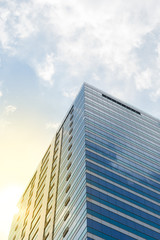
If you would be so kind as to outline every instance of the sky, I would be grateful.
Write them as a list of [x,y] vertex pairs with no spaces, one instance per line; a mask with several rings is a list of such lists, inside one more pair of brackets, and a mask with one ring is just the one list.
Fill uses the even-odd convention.
[[16,210],[16,203],[28,184],[62,120],[83,83],[86,82],[160,119],[160,1],[156,0],[80,0],[0,0],[0,213],[0,240],[7,239],[13,214]]

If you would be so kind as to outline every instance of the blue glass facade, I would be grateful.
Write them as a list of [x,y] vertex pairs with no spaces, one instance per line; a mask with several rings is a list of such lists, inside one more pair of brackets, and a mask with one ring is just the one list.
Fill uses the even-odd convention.
[[85,88],[85,137],[86,159],[86,181],[87,203],[87,235],[89,240],[94,239],[121,240],[146,239],[151,240],[160,239],[160,173],[160,128],[159,121],[124,104],[98,90],[86,85]]
[[25,209],[25,214],[19,213],[14,219],[10,234],[9,240],[17,240],[21,239],[36,240],[124,240],[160,240],[160,121],[102,92],[87,84],[84,84],[50,145],[20,202],[21,209]]

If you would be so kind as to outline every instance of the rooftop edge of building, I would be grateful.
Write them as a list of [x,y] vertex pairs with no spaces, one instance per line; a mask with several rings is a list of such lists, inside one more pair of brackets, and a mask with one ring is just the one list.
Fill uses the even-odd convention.
[[111,98],[120,103],[125,105],[130,108],[134,109],[136,111],[141,113],[141,115],[143,115],[149,118],[153,119],[160,124],[160,119],[158,119],[158,118],[151,115],[152,114],[147,113],[144,111],[136,107],[131,104],[129,104],[122,100],[102,90],[100,90],[100,89],[93,86],[85,82],[84,82],[82,86],[86,86],[98,92]]

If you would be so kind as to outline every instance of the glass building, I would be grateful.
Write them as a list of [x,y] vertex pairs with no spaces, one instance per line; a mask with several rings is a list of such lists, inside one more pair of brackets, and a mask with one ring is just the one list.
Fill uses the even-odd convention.
[[18,204],[19,208],[19,213],[14,217],[9,236],[9,240],[63,240],[101,240],[105,239],[110,240],[160,240],[160,121],[149,115],[87,84],[84,84],[47,150],[34,175]]

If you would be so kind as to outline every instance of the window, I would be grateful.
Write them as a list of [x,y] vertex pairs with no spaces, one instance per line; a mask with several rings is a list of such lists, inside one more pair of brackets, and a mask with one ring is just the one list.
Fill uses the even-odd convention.
[[52,145],[50,145],[44,156],[42,160],[42,164],[44,164],[44,163],[47,159],[50,153],[49,150],[51,146]]
[[69,230],[69,227],[67,227],[63,233],[63,239],[65,237]]
[[73,129],[72,127],[69,132],[69,135],[72,133]]
[[56,135],[56,142],[59,137],[60,135],[60,133],[59,131]]
[[44,176],[48,168],[48,165],[47,167],[43,173],[40,173],[39,179],[39,183],[41,180]]
[[72,135],[69,139],[69,143],[72,139]]
[[22,229],[21,240],[23,240],[25,236],[25,234],[24,229],[23,231]]
[[48,167],[47,165],[48,161],[47,161],[44,167],[43,166],[43,170],[42,168],[39,176],[39,178],[40,180],[42,175],[43,177],[43,173],[45,173],[47,171]]
[[66,200],[64,205],[67,206],[70,200],[70,198],[69,196]]
[[55,148],[54,153],[55,156],[57,152],[59,148],[57,148],[59,147]]
[[74,110],[74,106],[73,105],[70,111],[70,114],[72,114]]
[[44,195],[43,193],[40,199],[36,205],[36,201],[35,203],[35,207],[34,212],[35,210],[40,203]]
[[42,181],[42,177],[41,179],[38,183],[37,192],[38,192],[45,180],[47,175],[45,175],[45,176]]
[[66,178],[66,181],[68,181],[71,176],[71,173],[69,173]]
[[48,201],[48,205],[49,205],[52,198],[53,198],[53,193],[50,197],[49,195]]
[[47,215],[48,215],[52,208],[52,207],[51,205],[49,209],[47,209],[46,214]]
[[56,173],[53,171],[52,170],[51,178],[50,182],[51,181],[55,178]]
[[66,194],[68,192],[71,186],[70,184],[69,184],[66,189]]
[[15,232],[16,231],[18,227],[18,223],[15,228]]
[[45,226],[45,235],[47,233],[49,229],[51,224],[50,225],[51,219],[49,219]]
[[70,118],[70,120],[71,122],[73,118],[73,114]]
[[50,189],[51,191],[51,187],[52,189],[55,184],[55,179],[53,177],[50,183]]
[[34,220],[40,211],[42,207],[42,203],[36,213],[34,212],[33,218],[31,224],[32,225],[34,224],[32,224]]
[[71,149],[72,145],[71,143],[69,147],[68,146],[68,151]]
[[33,237],[32,236],[31,240],[35,240],[37,238],[38,234],[39,228],[38,228],[35,233]]
[[54,171],[57,165],[57,164],[54,165],[53,163],[52,169],[52,173]]
[[[38,191],[36,194],[35,206],[37,203],[37,202],[39,199],[45,187],[45,184],[44,184],[39,193]],[[38,196],[37,194],[38,192]]]
[[[26,227],[28,220],[27,221],[28,213],[24,220],[23,227],[24,225],[24,229]],[[18,224],[17,227],[18,229]]]
[[49,194],[49,199],[51,197],[54,192],[54,188],[55,187],[51,188]]
[[70,128],[73,124],[73,121],[72,121],[69,126]]
[[70,162],[67,166],[67,171],[69,169],[72,163]]
[[70,153],[67,158],[69,160],[72,155],[72,153]]
[[69,215],[69,211],[65,214],[64,219],[65,222],[66,220],[67,219]]
[[45,238],[45,240],[49,240],[49,233],[48,233]]
[[56,139],[55,146],[55,147],[59,144],[59,140],[57,141]]
[[[33,232],[34,228],[35,230],[37,225],[38,224],[41,217],[41,214],[37,219],[33,226],[30,227],[32,228],[31,232]],[[33,222],[32,223],[33,225]]]

